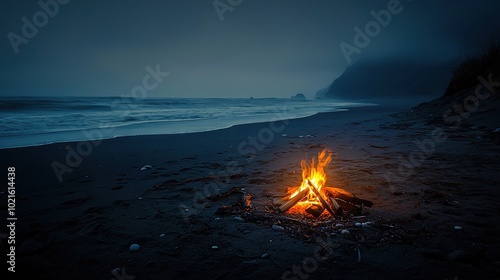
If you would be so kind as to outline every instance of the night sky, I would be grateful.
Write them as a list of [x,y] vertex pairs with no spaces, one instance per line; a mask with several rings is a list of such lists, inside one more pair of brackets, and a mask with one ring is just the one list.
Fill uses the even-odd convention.
[[[385,9],[391,1],[326,1],[285,0],[279,1],[255,0],[219,0],[215,2],[221,10],[217,12],[213,0],[141,1],[94,1],[72,0],[65,4],[58,4],[59,8],[27,43],[11,44],[12,36],[23,37],[23,17],[33,24],[33,15],[43,10],[37,1],[12,1],[2,0],[0,6],[1,32],[3,36],[0,46],[1,57],[0,96],[119,96],[141,83],[148,65],[154,68],[158,65],[161,71],[170,73],[156,89],[147,94],[153,97],[288,97],[300,92],[311,98],[316,91],[329,85],[349,65],[338,44],[343,42],[354,45],[355,26],[362,29],[374,19],[370,12]],[[410,60],[445,62],[459,60],[482,47],[495,34],[500,35],[499,1],[430,1],[406,0],[399,3],[400,12],[392,15],[389,23],[358,53],[351,55],[352,60],[398,58]],[[39,14],[38,21],[43,23],[43,15]],[[225,6],[232,10],[221,13]]]

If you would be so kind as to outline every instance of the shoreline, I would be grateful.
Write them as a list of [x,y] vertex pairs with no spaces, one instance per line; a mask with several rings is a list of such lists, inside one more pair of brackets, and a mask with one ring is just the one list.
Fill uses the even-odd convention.
[[[0,147],[0,150],[19,148],[38,147],[48,145],[92,141],[98,141],[118,138],[127,137],[156,136],[202,133],[227,129],[236,126],[258,124],[271,122],[269,121],[249,121],[244,123],[228,125],[229,126],[215,128],[206,130],[171,133],[152,133],[140,134],[124,135],[104,136],[95,138],[89,137],[78,139],[55,141],[18,146]],[[48,138],[54,134],[82,134],[82,137],[85,137],[85,134],[89,135],[98,130],[100,135],[104,134],[103,131],[110,130],[114,131],[118,129],[124,129],[124,131],[130,131],[132,127],[137,126],[136,130],[144,129],[144,127],[154,127],[162,124],[163,123],[168,123],[169,121],[163,122],[154,122],[142,124],[132,124],[108,128],[91,128],[83,130],[64,131],[43,133],[34,135],[25,135],[30,138]],[[342,107],[331,109],[336,111],[320,112],[307,116],[300,116],[291,118],[284,116],[282,112],[277,112],[275,116],[281,116],[281,118],[276,118],[276,121],[300,119],[312,117],[318,114],[329,113],[336,113],[351,110],[354,108],[359,108],[375,106],[381,106],[378,104],[358,103],[361,105],[354,107]],[[7,136],[2,139],[13,138],[10,142],[14,142],[22,136]],[[208,121],[212,122],[215,120],[210,120]]]
[[[0,147],[0,149],[22,148],[27,147],[48,145],[52,144],[76,142],[101,140],[132,136],[165,135],[170,135],[196,133],[225,129],[235,126],[266,122],[266,117],[262,116],[256,116],[236,121],[228,119],[200,119],[192,120],[188,119],[182,120],[149,121],[141,123],[124,124],[116,126],[81,129],[59,131],[25,135],[9,135],[2,138],[4,147]],[[337,104],[345,103],[350,104],[332,108],[328,111],[322,112],[317,112],[310,115],[302,116],[292,116],[287,109],[269,114],[269,119],[283,120],[287,120],[311,117],[320,113],[331,113],[343,111],[355,108],[379,105],[363,102],[358,103],[348,102],[341,102]],[[182,127],[186,122],[194,122],[187,129]],[[53,140],[55,136],[64,140]],[[30,140],[20,140],[22,139],[32,139]],[[18,144],[20,142],[26,144]],[[319,101],[319,104],[323,103]]]

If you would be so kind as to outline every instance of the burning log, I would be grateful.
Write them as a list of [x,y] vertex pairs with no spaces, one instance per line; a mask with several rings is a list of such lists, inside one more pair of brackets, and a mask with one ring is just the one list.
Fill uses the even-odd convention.
[[343,209],[337,202],[333,196],[329,195],[328,196],[329,201],[332,206],[332,210],[338,215],[342,215]]
[[304,189],[304,190],[298,193],[297,195],[290,199],[279,207],[280,212],[285,212],[295,205],[295,204],[301,200],[307,195],[309,191],[308,189]]
[[373,206],[373,202],[363,199],[359,198],[355,195],[345,190],[339,188],[325,187],[323,190],[328,193],[328,195],[333,197],[337,199],[338,198],[351,203],[355,205],[363,205],[367,207],[369,207]]
[[317,189],[308,178],[307,181],[310,190],[314,193],[321,203],[324,208],[334,217],[336,216],[336,215],[325,200],[324,199],[323,197]]

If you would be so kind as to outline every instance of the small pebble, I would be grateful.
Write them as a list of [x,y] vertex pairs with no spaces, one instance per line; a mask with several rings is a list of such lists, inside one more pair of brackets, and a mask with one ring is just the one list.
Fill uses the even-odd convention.
[[219,219],[221,218],[217,217],[213,219],[216,221],[221,220]]
[[241,221],[242,221],[243,223],[244,219],[238,216],[237,216],[233,218],[236,220]]
[[121,269],[120,268],[117,268],[113,269],[111,273],[114,275],[120,275],[121,271]]
[[357,227],[361,227],[362,225],[362,223],[358,222],[356,222],[355,225]]
[[467,259],[467,253],[464,251],[460,250],[456,250],[456,251],[451,252],[447,257],[449,261],[451,261],[458,262],[463,261]]
[[280,135],[283,137],[287,137],[289,135],[285,134]]
[[454,229],[457,230],[462,230],[462,227],[460,226],[455,226]]
[[263,259],[265,259],[269,257],[269,254],[268,253],[264,253],[261,257]]
[[286,229],[284,227],[277,225],[273,225],[272,228],[273,229],[277,231],[283,231]]
[[347,235],[351,233],[347,230],[345,229],[341,231],[342,236],[343,235]]
[[138,244],[132,244],[130,247],[130,251],[131,253],[139,251],[140,247]]
[[165,235],[163,232],[161,235],[160,233],[160,237],[164,237]]
[[218,249],[220,247],[216,246],[213,246],[210,248],[214,249]]
[[334,226],[336,227],[343,227],[344,225],[339,223]]

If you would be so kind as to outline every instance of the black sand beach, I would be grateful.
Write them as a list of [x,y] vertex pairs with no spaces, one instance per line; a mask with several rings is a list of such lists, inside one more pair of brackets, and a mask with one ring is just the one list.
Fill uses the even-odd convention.
[[[411,110],[407,106],[378,106],[355,108],[345,112],[325,113],[301,119],[244,125],[209,132],[175,135],[123,137],[93,143],[91,152],[80,159],[70,157],[71,168],[66,160],[67,154],[85,146],[77,143],[60,143],[41,146],[0,150],[2,176],[6,176],[8,166],[16,168],[16,266],[18,279],[118,279],[201,279],[488,279],[499,278],[500,250],[498,243],[500,217],[498,180],[500,174],[498,145],[491,138],[491,127],[471,124],[464,125],[458,130],[427,121],[419,110]],[[374,202],[374,206],[356,219],[320,221],[276,212],[272,199],[285,195],[286,187],[296,187],[301,181],[300,160],[311,158],[326,147],[333,151],[333,160],[327,169],[328,183]],[[240,202],[242,189],[251,195],[252,208],[236,213],[221,212],[222,207]],[[408,166],[405,162],[413,152],[422,152],[421,143],[426,143],[430,152],[420,164]],[[62,175],[60,183],[52,166],[55,160],[73,170]],[[2,252],[8,251],[7,230],[2,229]],[[7,192],[2,192],[0,208],[7,210]],[[436,128],[442,131],[441,143],[434,138]],[[140,245],[139,251],[131,253],[128,248],[135,243]],[[371,222],[370,227],[356,227],[355,222]],[[271,225],[281,225],[285,231],[274,230]],[[239,191],[220,196],[233,188]],[[346,228],[350,233],[340,234]]]

